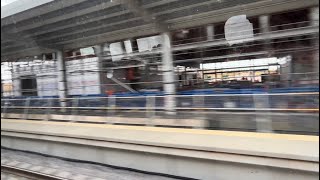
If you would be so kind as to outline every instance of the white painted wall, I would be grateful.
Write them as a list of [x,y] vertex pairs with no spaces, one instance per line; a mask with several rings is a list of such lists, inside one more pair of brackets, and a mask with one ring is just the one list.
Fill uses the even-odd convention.
[[98,59],[99,58],[96,57],[92,58],[88,58],[80,60],[76,60],[68,61],[66,62],[67,70],[67,79],[68,85],[69,95],[77,95],[81,94],[83,95],[96,94],[101,94],[100,81],[100,74],[98,71],[99,68],[98,63]]
[[[77,95],[82,94],[86,95],[93,94],[101,94],[100,85],[100,73],[97,71],[98,67],[98,58],[94,57],[95,58],[88,58],[81,60],[74,60],[66,62],[67,70],[67,76],[69,95]],[[13,87],[15,96],[22,96],[20,87],[21,77],[26,76],[32,75],[36,76],[37,80],[37,84],[38,96],[58,96],[58,83],[56,65],[51,62],[51,63],[36,65],[32,64],[28,66],[16,68],[12,75],[13,79]],[[84,72],[80,72],[81,69]]]

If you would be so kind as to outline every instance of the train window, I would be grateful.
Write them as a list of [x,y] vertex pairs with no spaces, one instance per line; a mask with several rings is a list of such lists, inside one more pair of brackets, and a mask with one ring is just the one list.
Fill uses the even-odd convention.
[[34,76],[26,76],[21,78],[21,92],[22,96],[37,96],[37,84],[36,77]]

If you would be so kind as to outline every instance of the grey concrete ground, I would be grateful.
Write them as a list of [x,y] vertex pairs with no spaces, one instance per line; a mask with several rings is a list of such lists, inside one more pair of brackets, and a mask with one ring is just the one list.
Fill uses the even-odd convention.
[[[139,173],[123,170],[115,169],[108,167],[98,165],[83,163],[72,162],[50,157],[33,154],[17,151],[13,151],[5,149],[1,149],[1,164],[3,164],[26,169],[44,173],[61,177],[68,179],[81,180],[174,180],[174,178],[161,177],[161,176]],[[1,179],[6,180],[13,179],[17,179],[19,180],[23,178],[20,178],[1,173]]]

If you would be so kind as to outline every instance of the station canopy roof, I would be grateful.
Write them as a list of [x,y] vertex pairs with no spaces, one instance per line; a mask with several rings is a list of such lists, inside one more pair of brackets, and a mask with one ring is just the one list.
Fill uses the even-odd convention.
[[306,1],[296,0],[44,0],[40,1],[30,0],[16,0],[15,2],[1,7],[1,62],[11,61],[28,56],[33,56],[53,52],[58,49],[63,49],[68,50],[92,46],[107,42],[113,42],[130,38],[157,34],[162,32],[197,26],[219,22],[224,22],[229,18],[236,15],[246,14],[248,17],[293,9],[306,7],[319,4],[318,0],[310,0]]

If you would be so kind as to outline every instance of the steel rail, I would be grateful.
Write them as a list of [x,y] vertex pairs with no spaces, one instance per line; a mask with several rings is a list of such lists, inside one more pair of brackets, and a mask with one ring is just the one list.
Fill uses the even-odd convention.
[[29,170],[27,169],[20,168],[12,166],[6,165],[1,164],[1,172],[10,174],[30,179],[45,180],[68,180],[65,178],[63,178],[51,175],[38,172]]

